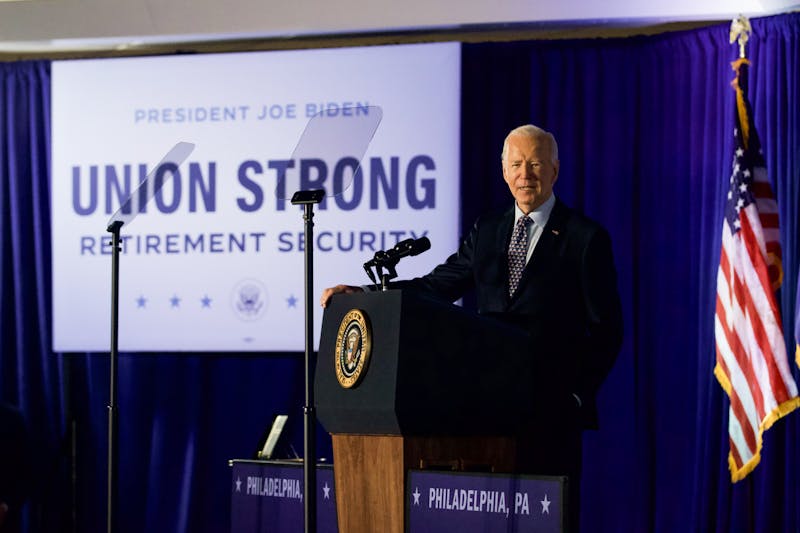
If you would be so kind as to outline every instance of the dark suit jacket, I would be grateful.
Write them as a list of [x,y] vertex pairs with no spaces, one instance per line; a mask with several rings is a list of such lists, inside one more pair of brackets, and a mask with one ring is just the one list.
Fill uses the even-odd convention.
[[[479,313],[495,317],[523,328],[531,334],[531,350],[536,369],[535,400],[540,403],[542,412],[554,417],[567,417],[576,425],[584,428],[597,426],[596,392],[611,368],[621,346],[622,334],[622,317],[609,234],[598,224],[572,210],[558,199],[524,272],[516,293],[509,298],[507,250],[514,222],[514,208],[485,215],[478,220],[456,253],[427,275],[410,281],[404,286],[433,292],[450,301],[460,298],[469,290],[475,289]],[[580,397],[580,408],[572,393]]]

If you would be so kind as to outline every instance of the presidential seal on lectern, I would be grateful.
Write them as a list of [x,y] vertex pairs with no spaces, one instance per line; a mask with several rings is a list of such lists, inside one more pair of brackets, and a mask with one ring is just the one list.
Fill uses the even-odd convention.
[[352,309],[345,314],[338,329],[335,354],[335,369],[338,382],[344,388],[351,388],[356,386],[366,373],[370,357],[372,344],[372,333],[368,316],[360,309]]

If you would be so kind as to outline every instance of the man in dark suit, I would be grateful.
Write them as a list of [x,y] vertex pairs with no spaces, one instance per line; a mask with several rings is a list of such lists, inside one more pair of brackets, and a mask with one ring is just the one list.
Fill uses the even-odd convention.
[[[610,239],[608,233],[598,224],[570,209],[552,193],[559,173],[558,147],[553,135],[531,124],[511,130],[505,141],[502,154],[503,176],[515,200],[514,207],[480,217],[457,252],[427,275],[404,283],[403,287],[428,291],[453,302],[470,290],[476,290],[478,312],[518,326],[530,333],[537,381],[532,388],[539,414],[523,434],[526,453],[518,459],[522,471],[538,474],[566,475],[570,477],[570,513],[575,527],[578,509],[582,429],[597,427],[596,394],[619,352],[622,338],[622,319]],[[324,290],[321,300],[324,307],[332,294],[359,291],[359,287],[340,285]]]

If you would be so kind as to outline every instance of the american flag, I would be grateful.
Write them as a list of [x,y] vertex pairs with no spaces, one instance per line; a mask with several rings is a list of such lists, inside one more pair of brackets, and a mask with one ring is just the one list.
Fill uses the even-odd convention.
[[752,118],[752,112],[746,95],[748,60],[740,59],[732,64],[737,74],[733,84],[736,94],[735,149],[722,229],[722,247],[717,279],[717,293],[715,322],[716,354],[715,375],[730,399],[729,420],[729,436],[730,450],[728,461],[733,482],[743,479],[759,463],[764,433],[776,420],[800,406],[796,384],[790,371],[780,317],[774,291],[780,286],[782,274],[777,205],[767,178],[764,158]]

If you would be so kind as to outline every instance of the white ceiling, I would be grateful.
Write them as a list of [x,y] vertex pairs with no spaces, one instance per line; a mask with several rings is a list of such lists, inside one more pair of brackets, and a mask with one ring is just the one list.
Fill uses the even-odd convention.
[[650,2],[638,0],[448,0],[288,0],[281,2],[272,0],[0,0],[0,52],[32,52],[124,49],[141,45],[238,39],[283,38],[413,30],[444,30],[485,25],[540,23],[579,25],[594,24],[628,26],[683,21],[727,20],[741,13],[753,17],[789,11],[800,7],[798,0],[680,0]]

